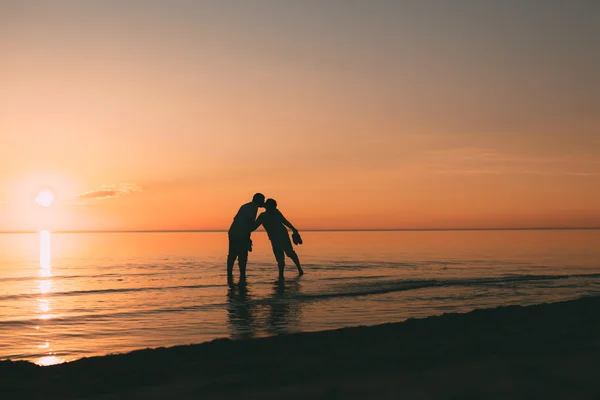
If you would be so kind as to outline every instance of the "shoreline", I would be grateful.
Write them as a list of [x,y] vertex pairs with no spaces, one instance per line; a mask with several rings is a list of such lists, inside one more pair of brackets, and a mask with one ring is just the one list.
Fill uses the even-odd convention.
[[198,398],[204,395],[214,398],[357,398],[377,396],[424,398],[591,398],[600,393],[600,328],[600,295],[562,302],[523,306],[509,306],[477,310],[462,314],[456,313],[373,326],[291,334],[246,340],[217,339],[207,343],[135,351],[130,353],[87,358],[53,366],[41,367],[26,361],[0,361],[0,393],[7,398],[53,398],[120,399]]

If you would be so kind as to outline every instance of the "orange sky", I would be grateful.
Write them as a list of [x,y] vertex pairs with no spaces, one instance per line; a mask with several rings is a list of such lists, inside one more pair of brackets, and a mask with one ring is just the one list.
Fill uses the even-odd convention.
[[[48,1],[0,2],[0,230],[66,229],[226,229],[238,207],[258,191],[277,199],[284,214],[301,229],[344,228],[398,228],[600,226],[600,58],[596,38],[600,36],[600,4],[583,1],[430,2],[346,1],[317,2],[229,1],[129,1]],[[50,186],[60,197],[49,211],[32,204],[37,190]]]

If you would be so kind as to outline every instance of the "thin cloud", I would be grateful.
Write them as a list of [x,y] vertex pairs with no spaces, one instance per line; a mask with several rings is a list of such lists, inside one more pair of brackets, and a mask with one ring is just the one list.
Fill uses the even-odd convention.
[[99,189],[83,193],[77,196],[78,199],[89,200],[101,200],[106,199],[117,198],[134,193],[140,192],[144,189],[140,186],[135,184],[120,184],[116,185],[107,185],[103,186]]
[[596,177],[600,176],[600,172],[568,172],[563,175],[569,176],[588,177]]
[[597,176],[599,172],[599,166],[596,160],[583,156],[566,155],[548,156],[541,156],[520,154],[500,153],[490,149],[466,148],[459,148],[443,151],[432,151],[425,154],[423,166],[431,172],[448,175],[542,175],[565,176]]

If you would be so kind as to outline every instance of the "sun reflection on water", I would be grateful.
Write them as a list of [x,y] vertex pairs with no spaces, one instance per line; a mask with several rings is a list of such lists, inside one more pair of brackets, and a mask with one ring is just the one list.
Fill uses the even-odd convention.
[[51,279],[44,279],[39,281],[38,286],[38,287],[40,294],[47,294],[52,292],[52,289],[53,283]]
[[[53,288],[51,254],[51,231],[40,231],[40,269],[39,273],[41,278],[38,282],[38,287],[40,296],[37,300],[37,310],[39,320],[43,321],[53,319],[55,316],[51,312],[51,299],[43,296],[53,292]],[[42,366],[46,366],[63,363],[65,360],[55,355],[48,339],[42,344],[36,347],[48,351],[47,355],[39,358],[36,364]],[[40,330],[39,325],[35,330]]]
[[49,299],[45,299],[39,298],[38,300],[37,298],[38,304],[38,310],[43,313],[46,313],[50,311],[50,301]]

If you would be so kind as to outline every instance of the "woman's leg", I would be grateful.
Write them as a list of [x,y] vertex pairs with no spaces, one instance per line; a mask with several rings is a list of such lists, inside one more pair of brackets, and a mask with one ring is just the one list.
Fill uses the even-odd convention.
[[293,261],[297,268],[299,275],[303,275],[304,273],[302,268],[300,262],[299,258],[292,245],[290,241],[288,240],[284,247],[284,250],[287,256]]
[[281,245],[280,245],[276,243],[272,242],[272,249],[278,264],[279,273],[279,277],[283,277],[284,273],[285,263],[285,258],[284,251]]
[[296,266],[298,271],[299,275],[303,275],[304,273],[302,268],[300,264],[299,258],[296,252],[294,250],[293,252],[290,256],[290,257]]

